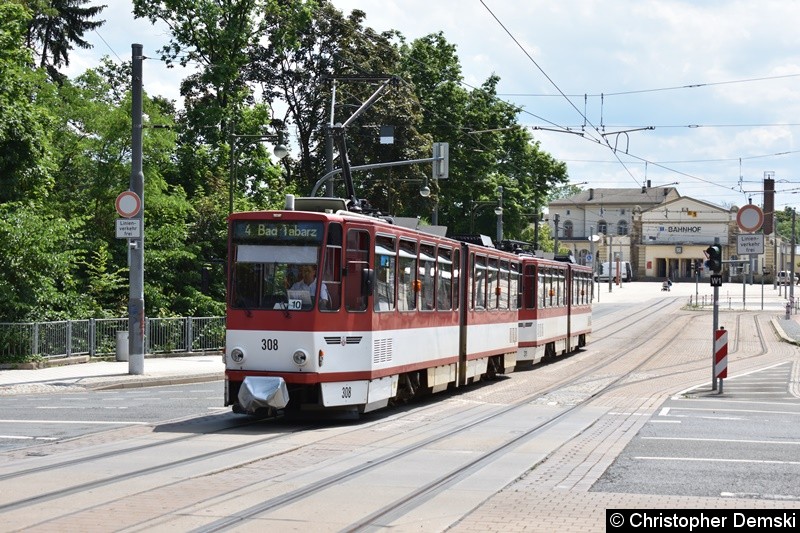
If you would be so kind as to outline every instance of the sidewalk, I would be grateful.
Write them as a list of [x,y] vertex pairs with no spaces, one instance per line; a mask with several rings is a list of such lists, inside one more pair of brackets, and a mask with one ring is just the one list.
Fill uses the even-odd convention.
[[224,366],[221,355],[205,355],[196,356],[148,357],[144,359],[143,374],[130,374],[128,361],[102,361],[64,365],[32,370],[0,370],[0,396],[4,395],[61,391],[75,391],[165,385],[220,380],[224,378]]
[[[103,361],[75,364],[30,370],[0,370],[0,395],[61,391],[75,391],[165,385],[220,380],[224,378],[224,366],[221,355],[185,355],[162,358],[148,356],[144,361],[144,375],[129,374],[129,361]],[[781,294],[770,285],[763,286],[763,311],[762,306],[762,285],[755,285],[725,284],[719,291],[719,305],[720,313],[739,310],[743,307],[742,301],[744,296],[747,311],[760,312],[773,315],[772,324],[778,334],[787,342],[800,345],[800,314],[794,312],[787,321],[785,308],[787,299],[783,290]],[[661,282],[633,282],[613,285],[609,293],[607,283],[596,285],[595,306],[661,298],[672,298],[683,299],[688,306],[690,296],[694,299],[705,296],[707,302],[712,302],[713,290],[706,282],[696,285],[692,283],[675,283],[669,292],[661,291]],[[710,309],[703,309],[700,313],[710,313]],[[800,299],[800,287],[796,295]]]

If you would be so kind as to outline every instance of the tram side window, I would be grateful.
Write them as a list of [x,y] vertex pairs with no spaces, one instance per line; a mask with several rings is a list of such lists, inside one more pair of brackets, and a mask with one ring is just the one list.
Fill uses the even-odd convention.
[[567,300],[566,289],[567,291],[566,280],[566,272],[562,270],[558,270],[556,273],[557,293],[557,306],[566,306]]
[[397,285],[398,299],[397,308],[401,311],[412,311],[416,309],[417,281],[417,263],[416,242],[405,240],[401,240],[398,255],[398,280]]
[[500,292],[498,262],[496,258],[488,258],[487,281],[487,309],[497,309]]
[[510,276],[509,263],[501,260],[498,274],[499,280],[499,289],[497,301],[497,307],[500,309],[506,310],[510,308],[510,298],[511,294],[510,283]]
[[554,298],[555,292],[552,285],[552,273],[550,268],[542,269],[540,269],[541,307],[542,308],[554,307]]
[[476,309],[481,310],[486,309],[486,294],[487,272],[486,257],[473,255],[471,260],[472,264],[473,281],[472,294],[472,309]]
[[452,274],[453,270],[452,255],[452,251],[444,248],[439,248],[437,259],[437,310],[450,310],[452,307]]
[[374,295],[374,311],[391,311],[395,309],[395,286],[396,266],[395,239],[390,237],[376,236],[375,259],[375,267],[374,265],[376,283]]
[[573,273],[572,280],[572,294],[573,292],[572,303],[574,305],[581,305],[585,302],[583,301],[584,293],[584,281],[582,273]]
[[578,275],[574,272],[569,275],[568,280],[568,285],[569,289],[568,294],[568,303],[571,305],[578,305],[579,303],[580,293]]
[[435,309],[435,257],[435,249],[433,245],[420,245],[418,278],[420,282],[420,295],[419,297],[420,309],[424,311],[430,311]]
[[367,307],[366,281],[365,276],[369,268],[370,237],[367,231],[352,229],[347,232],[346,264],[345,307],[348,311],[365,311]]
[[509,301],[511,309],[515,310],[520,308],[521,291],[519,265],[515,263],[510,263],[509,267]]
[[585,286],[586,302],[587,304],[591,303],[592,299],[593,291],[593,279],[592,274],[587,273],[585,280]]

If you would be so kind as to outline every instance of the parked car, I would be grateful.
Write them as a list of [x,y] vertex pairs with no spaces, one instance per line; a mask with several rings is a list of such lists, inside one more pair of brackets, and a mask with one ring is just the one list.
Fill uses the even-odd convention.
[[619,262],[620,268],[621,282],[630,282],[633,278],[633,273],[631,263],[627,261],[621,261],[617,262],[606,262],[602,263],[599,274],[594,276],[595,281],[608,281],[610,274],[613,281],[616,280],[617,274],[617,265]]
[[777,279],[778,284],[784,285],[793,284],[796,280],[796,276],[792,272],[784,271],[779,271]]

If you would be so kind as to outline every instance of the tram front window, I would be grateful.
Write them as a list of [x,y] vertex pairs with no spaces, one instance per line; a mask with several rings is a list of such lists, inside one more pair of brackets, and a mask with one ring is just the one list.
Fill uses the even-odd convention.
[[294,222],[237,221],[234,227],[232,276],[230,304],[232,308],[248,310],[311,310],[318,296],[326,298],[325,285],[318,295],[316,274],[321,253],[322,223]]

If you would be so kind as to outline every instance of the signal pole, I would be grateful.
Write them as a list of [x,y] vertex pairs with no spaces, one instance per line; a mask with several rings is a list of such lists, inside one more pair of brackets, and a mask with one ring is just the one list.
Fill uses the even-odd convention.
[[712,390],[717,390],[716,365],[716,334],[719,327],[719,289],[721,282],[722,257],[719,237],[715,237],[713,245],[709,246],[706,250],[708,257],[706,264],[712,273],[711,278],[711,284],[713,287],[713,314],[712,347]]
[[143,99],[142,95],[143,79],[143,44],[132,44],[132,139],[131,150],[132,164],[129,188],[142,199],[139,211],[133,218],[139,220],[140,234],[139,239],[129,239],[130,255],[130,279],[128,313],[129,351],[129,375],[144,375],[144,340],[145,324],[144,279],[144,196],[143,192],[144,180],[142,161],[143,157],[142,133],[143,123]]

